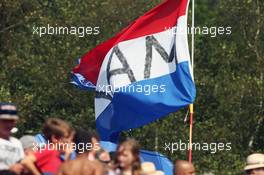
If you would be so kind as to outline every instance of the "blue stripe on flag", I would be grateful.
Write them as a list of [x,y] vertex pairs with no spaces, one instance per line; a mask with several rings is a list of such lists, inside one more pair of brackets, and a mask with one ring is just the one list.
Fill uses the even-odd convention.
[[76,74],[72,73],[71,80],[71,82],[70,83],[75,85],[81,89],[88,90],[95,90],[95,85],[91,82],[87,80],[80,74]]
[[[136,82],[126,87],[126,89],[121,92],[115,92],[113,98],[111,102],[107,107],[98,117],[96,121],[97,128],[102,140],[108,140],[116,142],[120,131],[138,127],[142,126],[150,122],[152,122],[166,115],[190,104],[194,101],[196,95],[196,91],[195,86],[190,74],[189,67],[189,63],[190,62],[186,61],[178,64],[175,72],[161,77]],[[165,92],[156,93],[152,92],[150,95],[145,95],[141,92],[129,92],[128,88],[131,86],[140,86],[144,87],[150,85],[156,85],[159,87],[163,85],[165,86]]]

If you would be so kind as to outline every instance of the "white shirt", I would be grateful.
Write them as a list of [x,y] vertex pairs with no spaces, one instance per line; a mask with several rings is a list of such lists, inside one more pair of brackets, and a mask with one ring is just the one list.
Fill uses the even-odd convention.
[[23,150],[21,142],[17,139],[13,137],[10,137],[9,140],[7,140],[0,138],[0,170],[4,170],[9,169],[10,166],[18,162],[19,161],[24,158],[24,150]]

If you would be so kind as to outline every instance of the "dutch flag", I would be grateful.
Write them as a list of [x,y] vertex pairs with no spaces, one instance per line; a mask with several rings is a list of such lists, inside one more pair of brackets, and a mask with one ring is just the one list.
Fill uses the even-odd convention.
[[196,91],[190,66],[190,59],[187,35],[187,20],[188,0],[167,0],[139,18],[112,38],[104,42],[93,49],[82,57],[79,64],[73,70],[73,82],[83,88],[94,89],[96,93],[95,100],[95,105],[96,125],[102,140],[109,141],[115,141],[121,131],[139,127],[154,121],[192,103],[195,99]]

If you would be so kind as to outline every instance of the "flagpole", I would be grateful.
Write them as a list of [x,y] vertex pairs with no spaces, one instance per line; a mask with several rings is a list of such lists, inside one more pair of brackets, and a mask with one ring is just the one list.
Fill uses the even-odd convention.
[[[189,150],[188,159],[191,164],[192,162],[192,146],[193,130],[193,118],[194,108],[193,104],[190,104],[189,106],[190,114],[190,118],[189,135]],[[192,22],[191,31],[192,35],[191,44],[191,64],[192,66],[191,67],[193,80],[194,78],[194,8],[195,0],[192,0]]]
[[189,105],[190,115],[190,121],[189,136],[189,148],[188,159],[191,164],[192,160],[192,142],[193,128],[193,104],[191,104]]

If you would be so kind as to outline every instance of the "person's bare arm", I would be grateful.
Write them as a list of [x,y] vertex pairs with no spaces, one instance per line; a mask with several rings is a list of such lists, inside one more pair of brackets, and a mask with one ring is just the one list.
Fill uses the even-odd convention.
[[41,174],[38,170],[35,165],[36,159],[36,157],[32,154],[33,155],[29,155],[24,158],[21,162],[33,175],[41,175]]
[[10,171],[14,172],[19,175],[22,173],[23,169],[23,165],[19,163],[18,163],[11,165],[9,169]]

